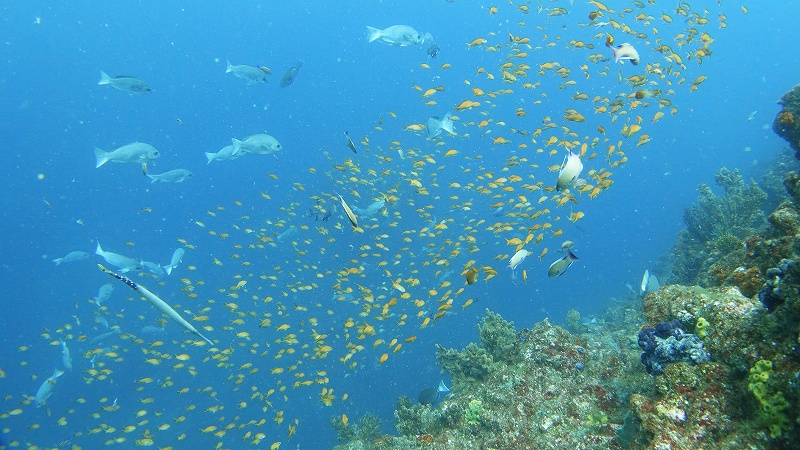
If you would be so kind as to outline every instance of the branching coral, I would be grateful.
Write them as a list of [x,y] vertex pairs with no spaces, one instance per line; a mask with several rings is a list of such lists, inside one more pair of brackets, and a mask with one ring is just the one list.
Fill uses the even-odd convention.
[[745,184],[738,170],[731,171],[723,167],[715,175],[715,183],[726,191],[724,196],[716,196],[708,185],[702,183],[697,187],[700,194],[697,204],[685,209],[684,220],[691,235],[700,242],[719,242],[719,246],[729,247],[731,238],[742,239],[766,224],[765,214],[759,208],[766,199],[766,194],[753,182],[749,185]]

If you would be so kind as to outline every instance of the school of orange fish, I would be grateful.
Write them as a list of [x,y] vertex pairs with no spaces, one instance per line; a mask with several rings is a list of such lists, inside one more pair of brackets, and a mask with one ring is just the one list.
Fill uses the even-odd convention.
[[[114,344],[98,345],[78,357],[98,363],[79,374],[94,391],[58,389],[63,380],[54,379],[53,397],[73,397],[68,409],[50,411],[46,420],[31,421],[34,396],[27,393],[4,398],[0,423],[17,448],[45,448],[42,439],[72,422],[93,424],[74,433],[110,445],[175,447],[185,439],[224,448],[223,438],[276,449],[303,431],[303,420],[285,414],[287,404],[314,398],[348,423],[341,409],[349,394],[327,374],[335,364],[353,371],[391,363],[393,355],[410,346],[424,333],[442,333],[452,309],[468,308],[475,300],[470,291],[473,283],[491,283],[512,255],[523,248],[542,259],[566,237],[563,223],[582,220],[581,204],[597,199],[614,184],[613,173],[627,164],[629,152],[645,151],[651,127],[675,114],[707,77],[698,73],[713,54],[713,30],[726,27],[727,16],[681,2],[633,1],[617,11],[598,1],[590,1],[591,14],[579,16],[553,1],[537,7],[527,2],[513,1],[484,9],[490,16],[508,18],[501,30],[466,37],[463,50],[493,63],[474,67],[421,63],[420,80],[437,71],[441,86],[415,85],[425,117],[449,108],[455,112],[456,135],[436,137],[421,148],[402,144],[408,133],[424,136],[426,124],[388,112],[367,136],[354,137],[350,151],[343,138],[341,153],[328,155],[330,166],[308,168],[308,173],[323,175],[335,183],[335,192],[310,192],[297,181],[286,196],[269,195],[212,207],[194,222],[199,236],[215,236],[213,247],[196,248],[197,238],[179,239],[187,253],[189,273],[204,274],[181,279],[186,300],[171,305],[215,345],[186,333],[181,340],[148,340],[124,330]],[[47,350],[64,342],[85,347],[91,338],[69,317],[61,328],[40,333]],[[586,167],[585,182],[556,190],[556,177],[568,152],[578,155]],[[137,296],[112,280],[131,302],[124,313],[104,306],[80,305],[110,319],[143,312]],[[135,391],[139,404],[118,404],[110,395],[92,399],[90,392],[103,393],[115,390]],[[636,65],[629,59],[613,60],[620,43],[628,43],[638,51]],[[281,219],[268,220],[259,212],[267,201],[282,213]],[[297,220],[310,213],[338,212],[325,221]],[[349,205],[378,205],[367,217],[351,211]],[[526,270],[522,278],[546,282],[542,270]],[[23,346],[20,362],[2,361],[3,366],[24,364],[33,346]],[[157,281],[150,280],[149,291],[166,298]],[[441,274],[453,270],[454,277],[440,282]],[[504,215],[495,218],[490,211],[503,207]]]

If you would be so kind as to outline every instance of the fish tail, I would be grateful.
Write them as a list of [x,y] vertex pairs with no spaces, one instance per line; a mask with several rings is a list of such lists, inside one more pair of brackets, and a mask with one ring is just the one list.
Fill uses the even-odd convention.
[[205,152],[206,157],[208,158],[208,163],[206,164],[210,164],[216,157],[216,154],[209,152]]
[[570,248],[566,248],[567,256],[570,260],[578,260],[579,258],[572,252]]
[[228,73],[232,72],[232,63],[231,65],[230,61],[226,60],[227,65],[225,74],[226,73]]
[[104,252],[98,240],[95,254],[99,255],[103,256],[102,255]]
[[51,378],[53,379],[57,379],[58,378],[65,373],[64,372],[62,369],[55,368],[53,374]]
[[95,147],[94,150],[96,158],[96,168],[98,168],[105,164],[109,160],[108,153],[97,147]]
[[151,184],[156,183],[158,180],[157,176],[148,174],[145,174],[147,177],[151,179]]
[[111,83],[111,78],[108,74],[101,70],[101,77],[98,83],[98,85],[106,85]]
[[168,276],[169,275],[170,275],[174,267],[171,265],[167,265],[163,267]]
[[56,265],[60,265],[63,260],[63,258],[57,258],[52,260]]
[[370,34],[369,37],[369,42],[372,42],[380,38],[382,33],[381,34],[381,30],[378,29],[373,27],[367,26],[367,28]]

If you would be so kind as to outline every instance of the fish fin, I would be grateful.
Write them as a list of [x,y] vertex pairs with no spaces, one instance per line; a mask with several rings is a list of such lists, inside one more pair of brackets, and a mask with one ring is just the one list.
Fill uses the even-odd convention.
[[52,260],[56,265],[60,265],[63,260],[63,258],[57,258]]
[[104,252],[98,240],[95,254],[99,255],[103,256],[102,255]]
[[171,275],[171,271],[172,271],[174,267],[170,265],[165,265],[167,266],[163,266],[164,269],[167,274],[167,275]]
[[94,150],[96,158],[96,168],[98,168],[105,164],[105,163],[109,161],[109,152],[106,152],[101,149],[95,146]]
[[226,73],[228,73],[232,72],[232,63],[231,65],[230,61],[226,60],[227,65],[225,74]]
[[231,154],[236,154],[240,153],[242,141],[238,139],[232,137],[231,141],[234,148],[234,152]]
[[568,258],[573,261],[579,259],[571,250],[570,248],[567,248],[567,254],[564,258]]
[[108,74],[101,70],[101,77],[98,83],[98,85],[107,85],[111,83],[111,78]]
[[55,379],[57,379],[58,378],[65,373],[63,370],[56,368],[53,373],[52,377],[50,378]]
[[206,164],[210,164],[216,157],[216,154],[209,152],[205,152],[206,157],[208,158],[208,163]]
[[367,26],[367,30],[368,30],[370,34],[369,37],[369,42],[372,42],[382,37],[382,31],[378,29],[373,27]]
[[151,184],[156,183],[158,180],[157,176],[148,174],[145,174],[147,177],[151,179]]

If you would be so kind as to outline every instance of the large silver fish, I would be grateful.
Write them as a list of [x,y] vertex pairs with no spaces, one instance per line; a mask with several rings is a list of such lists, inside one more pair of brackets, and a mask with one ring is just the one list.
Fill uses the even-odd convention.
[[565,158],[559,173],[556,187],[557,191],[561,191],[570,187],[576,182],[583,168],[583,165],[580,159],[579,155],[575,154],[568,150],[568,154]]
[[231,73],[237,77],[246,80],[248,85],[263,83],[268,83],[267,72],[258,67],[247,65],[232,65],[228,60],[227,63],[226,73]]
[[187,179],[191,178],[194,174],[190,171],[185,169],[174,169],[158,174],[152,174],[148,173],[145,175],[151,179],[151,183],[155,183],[159,181],[169,183],[179,183]]
[[215,160],[232,160],[240,157],[243,153],[238,153],[233,145],[229,145],[224,147],[216,153],[208,152],[204,152],[208,160],[208,164]]
[[186,251],[182,248],[179,248],[174,251],[169,264],[162,267],[167,272],[167,276],[171,274],[172,270],[174,270],[182,260],[182,259]]
[[60,342],[62,346],[62,365],[65,371],[72,371],[72,359],[69,348],[64,340],[60,338]]
[[107,162],[124,163],[133,163],[142,164],[156,159],[160,157],[160,153],[152,145],[136,142],[124,145],[110,152],[103,151],[102,149],[95,147],[94,150],[96,158],[96,169],[102,166]]
[[107,283],[103,285],[99,288],[98,296],[94,297],[95,303],[99,306],[109,298],[114,289],[113,285]]
[[97,85],[109,85],[118,90],[134,95],[148,94],[153,90],[142,80],[138,78],[124,75],[111,77],[103,71],[101,71],[101,78]]
[[378,40],[381,42],[398,46],[409,46],[419,44],[424,42],[423,36],[412,27],[405,25],[395,25],[381,30],[373,27],[367,26],[369,33],[369,43]]
[[77,261],[85,259],[89,257],[88,253],[81,251],[73,251],[61,258],[57,258],[52,260],[56,265],[61,265],[59,264]]
[[65,372],[57,368],[53,371],[53,375],[44,381],[37,391],[34,401],[37,408],[42,406],[49,398],[52,394],[57,382],[57,379]]
[[269,154],[277,152],[282,149],[282,145],[273,136],[266,134],[254,134],[241,141],[234,138],[232,140],[232,144],[234,148],[234,153],[244,153]]
[[138,261],[123,255],[108,251],[104,251],[98,240],[96,251],[95,253],[103,258],[106,262],[119,268],[122,273],[124,273],[132,270],[135,271],[142,270],[142,266]]
[[568,254],[551,264],[548,270],[548,276],[552,278],[557,277],[565,273],[568,268],[572,265],[574,261],[580,259],[576,256],[575,256],[569,248],[565,249]]

